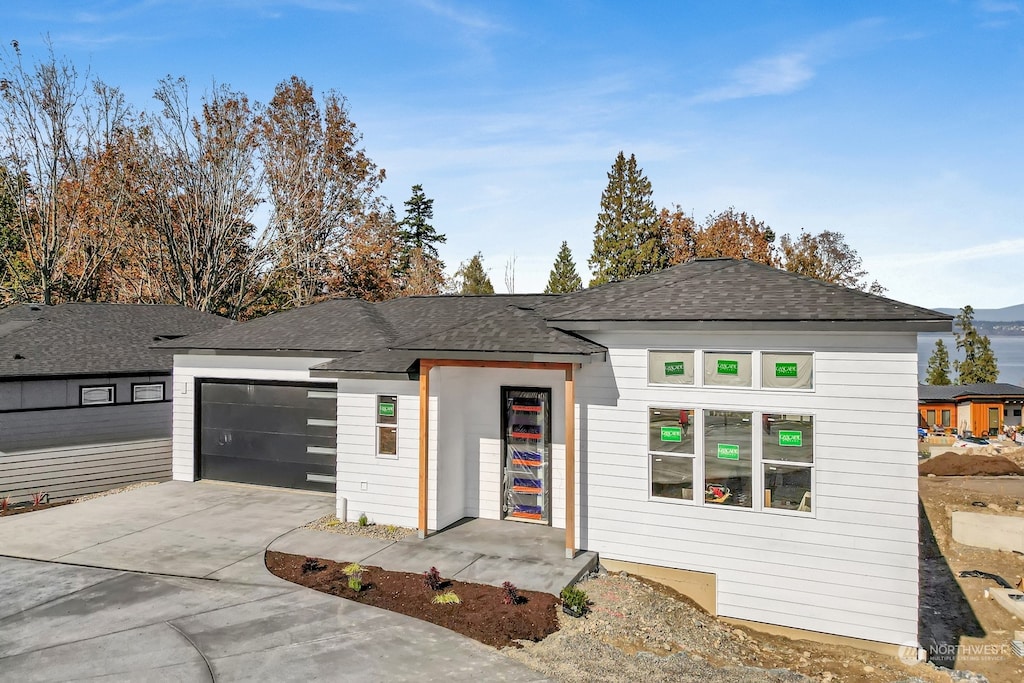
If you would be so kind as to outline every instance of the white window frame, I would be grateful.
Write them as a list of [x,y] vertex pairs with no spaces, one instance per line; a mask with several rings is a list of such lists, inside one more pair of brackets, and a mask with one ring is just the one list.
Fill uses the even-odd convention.
[[[715,391],[738,391],[747,392],[755,390],[761,390],[761,374],[759,370],[761,362],[760,351],[749,349],[724,349],[717,347],[700,349],[699,353],[700,357],[699,369],[701,374],[699,387]],[[708,354],[737,354],[749,355],[751,364],[750,384],[746,386],[737,386],[709,384],[705,381],[705,368]],[[709,408],[713,410],[725,410],[717,408]]]
[[[400,397],[396,394],[375,394],[373,406],[374,414],[374,424],[375,457],[381,459],[397,460],[399,456],[399,436],[398,432],[399,402]],[[381,427],[395,430],[395,454],[387,454],[381,453],[380,434]],[[379,406],[383,397],[393,397],[395,408],[395,420],[393,423],[380,421]]]
[[[760,424],[764,420],[764,415],[779,414],[785,414],[806,416],[812,418],[812,435],[811,439],[812,463],[805,463],[768,459],[763,458],[763,435],[759,430],[755,455],[758,464],[758,479],[760,496],[756,501],[761,507],[762,511],[767,513],[802,518],[816,518],[818,507],[816,484],[817,463],[818,457],[816,439],[818,428],[818,415],[814,412],[801,409],[781,409],[763,410],[756,414]],[[811,512],[806,512],[768,507],[764,506],[765,476],[764,465],[777,465],[801,467],[810,469],[810,475]]]
[[[107,405],[113,405],[116,401],[116,385],[108,384],[106,385],[92,385],[79,387],[79,407],[85,407]],[[96,401],[86,401],[85,395],[86,391],[99,389],[107,389],[108,400]]]
[[[757,379],[759,388],[764,391],[772,392],[776,391],[786,393],[814,393],[817,388],[817,356],[815,352],[810,350],[802,350],[790,349],[786,350],[772,349],[763,349],[757,352],[758,356],[757,361]],[[795,388],[763,387],[763,354],[794,354],[809,355],[811,358],[811,369],[812,375],[810,388]]]
[[[166,388],[164,382],[153,382],[151,383],[133,383],[131,387],[132,391],[132,403],[141,403],[160,402],[165,400],[166,392]],[[160,394],[159,398],[153,398],[139,399],[137,395],[137,390],[140,388],[152,388],[154,387],[160,387]]]
[[[698,448],[698,430],[703,431],[703,416],[702,409],[691,405],[672,404],[668,402],[655,402],[647,404],[645,412],[644,447],[647,460],[647,499],[652,502],[694,506],[702,503],[703,488],[698,485],[703,482],[703,461],[697,457]],[[693,417],[690,424],[690,428],[694,444],[693,453],[675,453],[650,449],[650,409],[675,410],[687,410],[692,411]],[[690,458],[692,463],[693,489],[693,495],[690,500],[657,496],[653,494],[653,456]]]
[[[698,375],[698,371],[702,372],[702,364],[701,360],[703,352],[695,348],[676,348],[652,347],[646,349],[646,362],[645,366],[647,386],[655,387],[678,388],[687,389],[701,386],[702,377]],[[688,384],[661,382],[653,382],[650,380],[651,372],[651,353],[685,353],[692,354],[693,358],[693,366],[692,370],[693,382]]]

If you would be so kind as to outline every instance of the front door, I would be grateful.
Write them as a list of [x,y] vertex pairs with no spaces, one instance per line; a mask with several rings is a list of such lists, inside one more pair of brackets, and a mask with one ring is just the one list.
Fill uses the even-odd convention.
[[990,407],[988,410],[988,428],[989,434],[994,435],[998,434],[1000,430],[1000,408]]
[[502,437],[504,458],[502,472],[502,518],[550,525],[551,419],[551,389],[541,388],[502,387]]

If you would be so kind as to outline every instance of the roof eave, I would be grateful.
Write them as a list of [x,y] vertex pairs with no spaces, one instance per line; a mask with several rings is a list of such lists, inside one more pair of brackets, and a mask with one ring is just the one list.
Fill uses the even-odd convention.
[[552,319],[545,322],[554,329],[577,331],[676,331],[753,332],[776,331],[871,332],[951,332],[953,323],[949,320],[795,320],[568,320]]
[[156,347],[163,350],[171,350],[177,355],[205,355],[238,356],[272,356],[328,358],[337,357],[341,354],[357,353],[363,350],[349,349],[318,350],[304,349],[289,349],[285,348],[267,349],[219,348],[202,348],[182,347],[176,348]]

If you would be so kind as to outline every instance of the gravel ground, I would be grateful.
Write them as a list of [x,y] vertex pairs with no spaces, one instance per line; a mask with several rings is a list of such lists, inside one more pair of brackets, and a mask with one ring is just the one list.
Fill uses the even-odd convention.
[[334,515],[329,515],[311,522],[303,528],[349,535],[363,536],[383,540],[399,540],[416,533],[416,530],[392,525],[382,525],[370,524],[362,526],[355,522],[342,522]]
[[161,482],[151,482],[141,482],[88,495],[77,497],[70,502],[74,503],[78,503],[93,499],[126,492],[145,487],[156,485]]
[[949,675],[928,665],[909,666],[892,657],[851,649],[765,635],[721,622],[672,590],[624,574],[594,576],[579,584],[591,600],[590,613],[582,620],[560,614],[560,630],[539,643],[524,643],[523,649],[506,649],[502,652],[553,679],[569,682],[607,681],[611,683],[655,682],[746,683],[893,683],[947,683]]

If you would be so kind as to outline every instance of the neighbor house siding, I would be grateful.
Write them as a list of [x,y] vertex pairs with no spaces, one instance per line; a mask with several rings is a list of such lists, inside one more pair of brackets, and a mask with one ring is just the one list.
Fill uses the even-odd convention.
[[0,493],[11,496],[16,502],[28,499],[32,493],[40,491],[47,493],[52,502],[106,490],[141,481],[165,481],[171,478],[171,440],[167,438],[31,449],[0,453]]
[[120,377],[110,377],[100,376],[84,378],[62,379],[41,379],[8,381],[0,382],[0,412],[11,411],[76,407],[80,406],[80,387],[111,385],[115,387],[115,400],[117,404],[132,404],[132,384],[161,383],[165,384],[165,400],[169,400],[171,375],[167,374],[148,374]]
[[171,428],[171,406],[166,401],[128,405],[116,405],[0,413],[0,451],[11,451],[38,448],[65,447],[104,442],[108,443],[140,439],[169,438]]
[[172,464],[173,479],[183,481],[195,481],[195,458],[196,379],[231,379],[259,381],[309,382],[332,382],[328,380],[310,378],[309,370],[311,366],[326,362],[330,358],[287,357],[281,356],[240,356],[184,354],[175,356],[173,381]]
[[[608,558],[717,574],[717,603],[719,615],[892,643],[916,641],[918,617],[918,511],[916,455],[917,391],[916,339],[914,334],[661,334],[594,333],[587,336],[609,347],[609,365],[585,367],[578,374],[581,441],[581,546]],[[650,500],[648,479],[647,408],[657,406],[814,414],[815,418],[815,494],[812,514],[801,515]],[[814,351],[814,391],[649,386],[647,382],[647,349]]]

